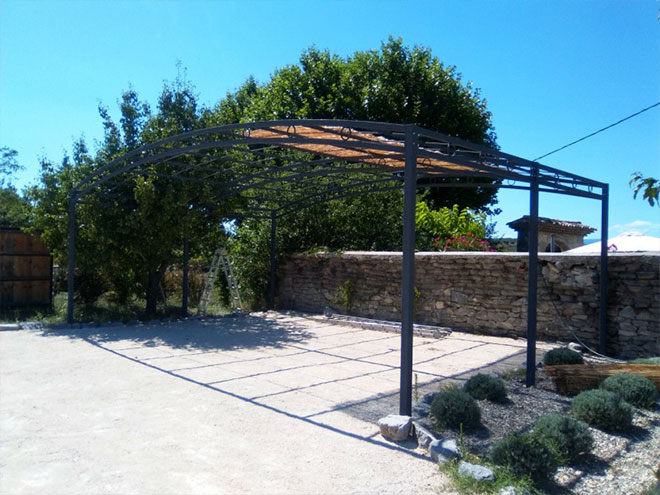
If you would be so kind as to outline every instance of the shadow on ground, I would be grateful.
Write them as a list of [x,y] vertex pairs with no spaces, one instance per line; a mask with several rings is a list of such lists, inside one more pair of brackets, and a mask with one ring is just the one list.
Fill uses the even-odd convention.
[[[399,410],[400,393],[398,389],[377,394],[358,401],[348,401],[337,405],[331,410],[341,411],[363,421],[375,423],[381,418],[389,414],[396,414]],[[413,405],[421,400],[424,394],[431,392],[436,392],[445,385],[455,383],[460,384],[476,373],[485,373],[489,372],[498,365],[524,354],[524,350],[514,355],[467,370],[461,373],[439,377],[435,377],[422,383],[415,382],[413,386]],[[324,414],[331,411],[324,411],[317,414]],[[441,355],[439,359],[449,357]]]
[[[102,350],[181,380],[286,416],[293,419],[387,448],[402,451],[413,456],[428,460],[426,456],[414,451],[417,442],[395,444],[385,441],[375,432],[366,436],[325,423],[324,415],[339,412],[375,425],[379,418],[399,411],[399,388],[383,391],[358,400],[329,404],[310,414],[299,413],[265,401],[270,397],[295,392],[308,393],[316,387],[379,374],[398,369],[397,365],[371,362],[378,354],[349,357],[338,346],[311,350],[301,345],[316,336],[291,319],[266,317],[257,315],[227,316],[202,320],[185,320],[177,322],[136,323],[132,325],[116,325],[93,327],[63,327],[41,330],[44,337],[64,337],[83,340]],[[204,352],[275,348],[286,348],[292,351],[288,356],[316,353],[340,363],[350,361],[371,365],[368,371],[355,373],[343,378],[335,378],[329,370],[328,379],[309,385],[294,385],[277,392],[264,395],[254,395],[226,387],[227,383],[248,379],[270,377],[277,384],[277,373],[308,367],[323,367],[325,364],[308,364],[287,368],[271,370],[216,381],[199,379],[189,375],[192,369],[209,369],[222,364],[207,364],[175,369],[164,367],[166,360],[139,358],[125,353],[131,348],[166,346],[187,352]],[[448,376],[419,371],[422,381],[417,383],[416,372],[413,401],[417,402],[425,392],[438,391],[443,381],[459,382],[478,372],[487,372],[503,362],[520,356],[525,351],[519,351],[506,357],[460,373]],[[455,359],[454,354],[461,351],[442,352],[416,364]],[[112,343],[134,343],[135,347],[116,347]],[[247,358],[240,361],[261,360],[265,357]],[[391,353],[393,349],[379,353]]]
[[189,351],[224,351],[238,349],[253,349],[263,347],[277,347],[304,342],[312,335],[298,326],[256,316],[248,315],[234,316],[228,315],[223,317],[175,322],[138,323],[131,325],[117,325],[94,327],[60,327],[43,329],[42,336],[66,336],[73,339],[89,340],[101,344],[122,341],[130,341],[142,346],[153,347],[162,345]]

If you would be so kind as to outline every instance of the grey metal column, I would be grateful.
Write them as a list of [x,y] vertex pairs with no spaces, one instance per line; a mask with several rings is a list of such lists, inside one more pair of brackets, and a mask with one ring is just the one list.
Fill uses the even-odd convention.
[[67,280],[67,290],[68,294],[67,309],[67,321],[70,325],[74,323],[74,293],[75,287],[74,283],[75,271],[75,249],[76,229],[75,206],[77,201],[77,197],[75,191],[73,191],[69,200],[69,219],[68,232],[68,257]]
[[275,212],[271,212],[271,221],[270,244],[270,273],[269,284],[268,305],[268,309],[274,309],[275,305],[275,298],[277,278],[276,236],[276,217]]
[[601,216],[601,242],[600,265],[600,303],[599,326],[600,331],[599,340],[599,352],[606,356],[607,344],[607,322],[608,266],[608,192],[609,186],[605,185],[602,189],[602,194],[601,205],[602,209]]
[[402,281],[401,328],[401,356],[400,379],[400,404],[399,411],[401,415],[411,415],[412,405],[412,377],[413,355],[414,293],[415,261],[415,220],[416,198],[416,179],[417,135],[411,125],[406,128],[405,143],[404,201],[403,224]]
[[527,323],[527,353],[526,376],[526,386],[535,386],[536,354],[537,308],[538,252],[538,231],[539,197],[538,169],[534,168],[530,191],[530,212],[528,236],[528,300]]
[[183,243],[183,266],[182,289],[182,316],[187,318],[188,314],[188,306],[189,284],[189,237],[185,235]]

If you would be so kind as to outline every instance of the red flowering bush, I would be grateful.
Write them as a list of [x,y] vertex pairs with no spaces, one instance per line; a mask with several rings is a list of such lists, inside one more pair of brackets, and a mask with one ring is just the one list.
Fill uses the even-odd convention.
[[[493,252],[494,250],[490,245],[487,240],[481,239],[469,232],[464,235],[457,236],[446,240],[443,250],[446,251],[480,251]],[[438,237],[434,242],[434,248],[440,249],[440,240]]]

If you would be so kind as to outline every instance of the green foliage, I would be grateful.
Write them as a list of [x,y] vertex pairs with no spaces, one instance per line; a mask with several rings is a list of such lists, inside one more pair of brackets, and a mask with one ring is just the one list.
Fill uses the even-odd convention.
[[[105,136],[94,154],[89,151],[83,139],[74,142],[71,156],[65,155],[61,162],[43,161],[40,185],[27,192],[27,200],[35,206],[29,217],[30,229],[43,232],[43,239],[53,251],[56,263],[64,264],[67,251],[68,200],[75,185],[92,171],[136,148],[179,133],[228,123],[289,118],[331,118],[413,123],[484,145],[496,146],[490,114],[478,90],[463,82],[454,67],[446,67],[424,47],[407,48],[400,40],[389,39],[378,51],[358,52],[344,59],[313,48],[302,53],[299,64],[282,67],[263,85],[249,78],[238,90],[227,95],[214,109],[200,105],[192,85],[182,77],[165,84],[153,110],[131,87],[119,98],[120,119],[115,123],[105,105],[98,108]],[[118,302],[144,298],[147,313],[154,313],[160,292],[159,286],[168,267],[180,262],[183,238],[191,237],[191,256],[209,258],[217,243],[226,238],[222,228],[223,212],[238,210],[235,200],[220,201],[212,185],[198,182],[194,166],[187,169],[185,182],[168,176],[194,164],[183,155],[175,161],[159,165],[159,174],[136,173],[113,190],[94,189],[76,209],[79,228],[76,240],[78,299],[92,302],[106,288]],[[395,250],[401,248],[402,214],[402,194],[398,190],[342,199],[301,210],[294,207],[278,220],[277,255],[307,250],[320,245],[337,250]],[[270,220],[251,220],[237,223],[230,246],[243,296],[257,306],[263,305],[268,284]],[[495,202],[497,190],[491,187],[476,188],[434,189],[426,199],[437,207],[457,205],[483,210]],[[292,183],[279,188],[281,199],[295,200],[301,196]],[[328,179],[320,175],[309,191],[322,190]],[[13,168],[11,153],[5,161]],[[86,282],[96,280],[98,287]],[[490,179],[473,179],[490,183]],[[444,182],[457,179],[437,179]]]
[[457,492],[464,495],[487,494],[500,494],[501,491],[509,487],[514,487],[516,495],[540,495],[541,492],[536,490],[532,481],[528,476],[522,476],[514,474],[511,469],[505,466],[496,466],[481,459],[476,456],[470,455],[466,461],[488,466],[493,469],[495,481],[480,481],[470,476],[466,476],[461,474],[458,469],[461,459],[454,459],[439,466],[440,470],[449,476]]
[[[188,280],[188,306],[191,311],[198,306],[201,298],[206,272],[205,268],[200,260],[191,260],[189,265]],[[181,302],[183,289],[183,272],[182,267],[174,266],[170,266],[166,271],[161,282],[163,293],[166,299],[172,298]]]
[[0,188],[9,187],[11,184],[12,175],[23,168],[19,164],[17,160],[18,152],[7,147],[0,147]]
[[456,204],[451,207],[443,207],[433,211],[426,202],[421,201],[416,204],[416,228],[419,234],[417,238],[417,249],[443,249],[448,240],[469,234],[478,239],[484,239],[486,235],[486,213],[473,212],[468,208],[461,208]]
[[349,279],[344,281],[344,283],[337,287],[337,291],[336,293],[334,302],[343,306],[345,312],[350,312],[353,303],[353,299],[355,292],[355,283]]
[[649,488],[643,491],[640,495],[660,495],[660,481],[658,482],[657,482],[655,486]]
[[[222,207],[215,198],[211,185],[186,181],[181,181],[165,176],[173,171],[174,164],[163,164],[158,175],[136,174],[111,189],[99,188],[92,190],[76,208],[78,229],[76,243],[76,291],[79,300],[90,303],[108,289],[113,299],[121,304],[136,298],[144,300],[146,313],[154,314],[160,294],[160,286],[166,268],[181,261],[183,240],[186,235],[193,237],[191,257],[211,252],[222,237]],[[191,85],[186,80],[178,79],[173,83],[165,83],[154,114],[146,103],[140,102],[136,92],[131,89],[123,93],[120,103],[121,116],[118,124],[112,120],[107,109],[100,105],[99,110],[104,130],[104,138],[96,154],[91,154],[82,138],[74,142],[71,157],[66,154],[59,165],[44,159],[42,163],[41,184],[28,191],[28,198],[35,205],[31,216],[31,229],[42,233],[42,239],[52,249],[56,264],[65,265],[68,245],[68,201],[74,187],[86,176],[109,161],[136,147],[176,134],[207,125]]]
[[3,146],[0,150],[0,226],[5,227],[20,228],[28,226],[28,220],[31,206],[27,200],[18,193],[16,189],[12,184],[12,175],[23,168],[18,164],[17,157],[18,153],[14,150]]
[[414,286],[413,289],[414,298],[413,299],[413,312],[414,318],[417,318],[421,303],[422,299],[422,293],[420,289],[416,286]]
[[[230,257],[243,302],[247,308],[265,307],[268,290],[270,267],[269,247],[270,227],[266,222],[257,220],[248,220],[237,229],[237,236],[230,240]],[[278,246],[282,232],[278,232]]]
[[544,365],[559,365],[580,364],[584,364],[583,356],[579,353],[567,348],[557,348],[549,351],[545,354],[543,361]]
[[13,186],[0,188],[0,226],[4,227],[23,228],[28,226],[31,206],[28,201],[19,194]]
[[435,396],[431,404],[431,414],[437,420],[437,426],[455,429],[463,428],[466,430],[475,429],[480,425],[481,413],[479,406],[469,394],[454,387],[451,387],[441,391]]
[[[388,250],[401,248],[402,216],[402,194],[398,191],[364,195],[312,206],[303,210],[297,210],[277,220],[276,243],[278,257],[293,253],[316,251],[320,245],[331,251],[358,250]],[[255,307],[264,307],[269,280],[270,220],[250,219],[241,223],[231,241],[231,253],[242,295]]]
[[[210,122],[215,125],[242,122],[277,119],[314,118],[353,119],[400,123],[412,123],[485,145],[496,146],[490,115],[478,90],[463,84],[455,68],[445,66],[424,47],[405,47],[401,41],[390,38],[378,51],[358,52],[344,59],[325,51],[310,48],[301,55],[299,64],[286,66],[276,71],[267,83],[259,84],[250,78],[236,91],[227,95],[210,114]],[[402,195],[400,190],[347,198],[292,212],[278,219],[277,236],[278,255],[307,251],[319,246],[332,250],[396,250],[401,248],[402,214]],[[238,230],[232,253],[238,268],[238,278],[245,292],[257,306],[262,305],[268,281],[268,264],[269,220],[251,220],[243,223]],[[496,189],[488,187],[474,188],[434,188],[425,199],[436,207],[451,207],[457,203],[461,208],[486,209],[495,201]],[[285,187],[281,191],[282,197],[295,194]],[[318,178],[318,184],[321,188],[325,179]],[[442,183],[456,179],[437,179]]]
[[[158,313],[154,315],[145,315],[143,308],[145,303],[143,299],[133,298],[121,303],[117,301],[112,293],[106,293],[98,298],[94,303],[76,305],[74,314],[76,321],[81,322],[128,322],[142,320],[148,320],[152,318],[179,318],[181,315],[180,294],[172,294],[168,296],[167,304],[160,300]],[[14,322],[37,321],[45,323],[65,323],[67,316],[67,294],[63,292],[55,295],[52,307],[30,306],[0,309],[0,322]],[[227,313],[226,306],[217,303],[209,305],[207,314],[218,315]]]
[[544,480],[552,476],[558,467],[558,462],[553,451],[533,436],[529,434],[510,434],[495,443],[490,451],[490,459],[495,464],[508,467],[516,476],[528,476],[536,482]]
[[650,206],[654,206],[656,204],[660,205],[660,180],[650,177],[645,177],[639,172],[635,172],[629,182],[630,186],[634,189],[633,195],[635,200],[639,192],[643,190],[643,199],[647,200]]
[[617,394],[601,389],[583,391],[573,399],[571,405],[571,414],[578,419],[583,421],[592,426],[605,431],[613,431],[629,429],[632,423],[633,410],[631,406],[627,403]]
[[628,403],[635,406],[649,409],[653,407],[658,397],[658,392],[653,382],[647,378],[637,374],[624,372],[616,374],[607,378],[601,383],[600,388],[615,393]]
[[660,365],[660,357],[650,357],[646,358],[639,358],[629,361],[629,363],[634,364],[647,364]]
[[558,413],[550,413],[538,419],[535,423],[532,432],[533,437],[552,449],[562,464],[569,464],[580,457],[589,453],[593,444],[593,438],[586,423]]
[[469,378],[462,389],[474,398],[478,400],[482,400],[486,399],[492,402],[502,403],[506,401],[507,393],[505,385],[503,381],[499,377],[480,373]]

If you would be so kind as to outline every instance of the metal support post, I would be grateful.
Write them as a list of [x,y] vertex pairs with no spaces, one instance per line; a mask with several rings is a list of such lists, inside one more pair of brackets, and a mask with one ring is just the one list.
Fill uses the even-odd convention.
[[399,411],[401,415],[411,415],[412,402],[413,342],[415,255],[415,220],[416,198],[416,181],[417,135],[414,131],[412,126],[406,127],[405,144],[404,201],[403,224],[402,279],[401,328],[401,355],[400,378],[400,404]]
[[76,229],[76,216],[75,207],[77,200],[76,192],[72,192],[69,202],[69,208],[68,243],[68,257],[67,280],[67,290],[68,294],[67,307],[67,321],[70,325],[74,323],[74,294],[75,286],[74,282],[75,272],[75,251]]
[[182,316],[187,318],[188,314],[188,306],[189,284],[189,240],[188,236],[185,236],[183,242],[183,266],[182,289]]
[[608,264],[608,188],[607,184],[602,187],[602,193],[601,206],[602,210],[601,215],[601,241],[600,264],[600,302],[599,325],[599,352],[605,356],[607,353],[607,324]]
[[275,212],[271,212],[270,250],[270,275],[269,284],[268,305],[268,309],[275,309],[275,299],[277,279],[277,266],[276,243],[276,216]]
[[527,352],[526,375],[526,386],[535,386],[536,358],[537,305],[538,287],[537,283],[538,277],[538,243],[539,199],[538,169],[534,168],[530,191],[530,213],[528,235],[528,300],[527,323]]

